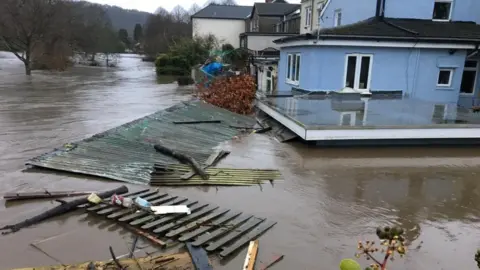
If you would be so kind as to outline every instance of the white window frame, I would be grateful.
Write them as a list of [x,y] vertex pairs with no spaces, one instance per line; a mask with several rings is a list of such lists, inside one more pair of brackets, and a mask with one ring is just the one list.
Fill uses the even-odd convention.
[[305,8],[305,26],[309,27],[310,25],[311,27],[312,17],[312,8],[313,7],[309,6]]
[[[474,82],[473,89],[472,93],[464,93],[460,92],[460,95],[465,96],[473,96],[475,93],[476,88],[477,84],[478,74],[479,60],[468,60],[467,58],[466,62],[470,61],[472,62],[476,62],[476,66],[474,67],[464,67],[464,71],[475,71],[475,77]],[[462,73],[462,81],[463,79],[463,71]]]
[[[453,78],[454,70],[453,68],[439,68],[439,72],[438,73],[436,86],[439,87],[451,87]],[[449,83],[447,84],[439,84],[438,82],[440,74],[443,71],[448,71],[450,72],[449,79]]]
[[[342,10],[340,9],[338,9],[334,11],[334,27],[341,26],[342,24]],[[340,21],[337,20],[340,18]]]
[[[287,68],[286,75],[286,83],[298,86],[299,84],[300,75],[301,59],[301,54],[299,53],[289,53],[287,56],[287,63],[286,70]],[[293,64],[295,61],[295,68],[293,68]],[[295,70],[295,73],[292,72]]]
[[[348,58],[351,57],[356,57],[356,65],[355,70],[354,85],[353,89],[358,90],[363,90],[369,92],[370,92],[371,82],[372,76],[373,58],[373,54],[346,54],[345,59],[345,63],[343,81],[343,86],[346,87],[347,81],[346,83],[348,68]],[[361,61],[362,57],[370,57],[370,61],[369,65],[368,76],[367,86],[364,90],[359,88],[361,71]]]
[[[432,20],[435,21],[440,21],[447,22],[451,20],[453,8],[454,2],[454,0],[435,0],[432,12]],[[450,7],[448,19],[434,19],[433,16],[435,8],[435,4],[437,3],[450,3]]]

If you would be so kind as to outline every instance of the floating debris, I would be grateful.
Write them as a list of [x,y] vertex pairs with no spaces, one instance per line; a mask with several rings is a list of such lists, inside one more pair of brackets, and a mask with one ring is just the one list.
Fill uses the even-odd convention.
[[195,247],[205,247],[207,252],[220,252],[221,257],[225,257],[257,238],[277,223],[275,222],[236,211],[221,208],[211,204],[159,192],[158,190],[145,190],[132,196],[128,194],[124,197],[140,197],[148,201],[154,206],[171,206],[186,205],[192,213],[178,213],[157,215],[145,210],[133,211],[120,206],[105,203],[87,207],[87,211],[118,222],[145,232],[157,239],[176,239],[182,242],[189,241]]
[[71,197],[75,196],[88,195],[92,193],[92,191],[57,191],[53,191],[43,190],[45,191],[31,192],[9,192],[4,194],[3,198],[8,201],[19,200],[37,199],[52,198]]
[[157,269],[171,270],[176,269],[193,269],[192,260],[188,252],[181,253],[168,255],[150,256],[139,258],[134,258],[116,259],[116,262],[124,268],[118,268],[118,265],[114,265],[111,260],[103,261],[92,261],[74,265],[64,265],[50,266],[12,269],[13,270],[75,270],[98,269],[125,269],[134,270]]
[[254,240],[256,241],[250,241],[249,248],[248,246],[247,254],[245,259],[243,268],[241,269],[248,270],[254,270],[254,266],[256,261],[256,257],[258,252],[258,244],[259,244],[258,240]]
[[195,247],[190,243],[186,243],[186,246],[189,252],[196,270],[213,270],[212,266],[209,261],[207,253],[203,248],[199,247]]
[[[154,149],[153,145],[158,144],[164,145],[175,151],[190,156],[203,165],[220,143],[229,140],[241,134],[241,130],[229,126],[255,126],[255,120],[251,117],[239,115],[200,101],[182,102],[167,109],[139,119],[75,143],[69,143],[54,151],[29,160],[25,164],[52,169],[97,176],[130,183],[149,184],[156,165],[164,166],[181,163],[173,157],[159,153]],[[175,124],[179,122],[192,121],[202,121],[206,119],[213,119],[221,123]]]

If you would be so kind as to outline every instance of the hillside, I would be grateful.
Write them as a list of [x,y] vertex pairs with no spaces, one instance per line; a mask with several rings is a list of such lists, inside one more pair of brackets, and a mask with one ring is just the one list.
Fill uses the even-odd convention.
[[[117,6],[104,5],[100,5],[106,12],[111,21],[113,27],[116,30],[122,29],[122,28],[127,30],[130,36],[132,37],[135,24],[139,23],[143,25],[145,24],[150,13],[136,10],[129,10],[121,8]],[[89,4],[97,5],[99,4],[90,3]]]

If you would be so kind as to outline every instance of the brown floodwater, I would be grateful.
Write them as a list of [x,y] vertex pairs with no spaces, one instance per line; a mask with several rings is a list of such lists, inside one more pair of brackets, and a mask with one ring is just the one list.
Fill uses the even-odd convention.
[[[265,135],[257,134],[224,144],[232,153],[221,165],[248,168],[279,168],[284,179],[271,185],[247,187],[195,187],[163,188],[169,192],[209,202],[276,220],[278,224],[261,238],[258,262],[270,261],[275,254],[285,254],[284,260],[271,268],[278,270],[307,269],[337,269],[340,259],[353,257],[358,239],[375,240],[375,228],[380,225],[397,224],[406,228],[411,250],[405,258],[396,260],[389,269],[393,270],[408,269],[476,269],[474,254],[480,243],[480,160],[478,148],[359,148],[321,149],[299,143],[281,144]],[[24,75],[21,63],[9,54],[0,52],[0,190],[4,192],[20,190],[56,189],[101,190],[118,186],[117,182],[48,171],[25,172],[24,161],[68,142],[75,141],[165,108],[180,101],[188,99],[191,90],[171,84],[158,84],[151,64],[142,62],[137,56],[123,56],[117,69],[77,67],[65,72],[35,72],[29,79]],[[0,238],[0,269],[77,262],[93,259],[109,259],[108,246],[113,246],[118,255],[126,253],[131,239],[131,235],[113,224],[81,214],[71,214],[66,217],[57,218]],[[23,219],[53,206],[51,201],[0,205],[0,224],[6,224]],[[215,269],[240,269],[244,259],[244,251],[227,262],[215,262]],[[38,244],[45,253],[34,248],[30,243],[51,237],[55,237]]]

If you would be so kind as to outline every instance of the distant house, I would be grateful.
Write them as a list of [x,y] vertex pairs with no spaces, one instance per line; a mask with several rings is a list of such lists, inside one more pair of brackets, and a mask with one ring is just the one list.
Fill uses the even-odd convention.
[[320,19],[322,18],[322,13],[326,4],[328,0],[303,0],[301,3],[301,15],[300,34],[309,33],[313,31],[318,30],[321,23]]
[[250,15],[252,8],[251,6],[241,6],[223,5],[211,4],[191,16],[192,26],[192,36],[202,36],[210,34],[214,35],[223,43],[228,43],[235,47],[239,48],[240,42],[239,35],[245,31],[245,19]]
[[299,11],[300,5],[296,4],[289,4],[282,1],[272,1],[274,2],[259,3],[255,3],[248,18],[245,21],[244,32],[240,36],[241,47],[247,48],[253,51],[259,51],[271,47],[278,47],[273,41],[281,37],[291,36],[299,33],[299,26],[300,16]]
[[[469,108],[475,105],[480,105],[480,82],[478,77],[480,56],[478,52],[480,43],[480,1],[450,0],[327,0],[320,13],[318,30],[313,29],[302,34],[279,39],[275,41],[280,50],[278,91],[289,91],[293,89],[307,91],[337,91],[348,88],[367,94],[376,93],[400,93],[404,96],[439,103],[457,103],[461,106]],[[302,12],[302,22],[313,19],[303,18],[312,12]]]

